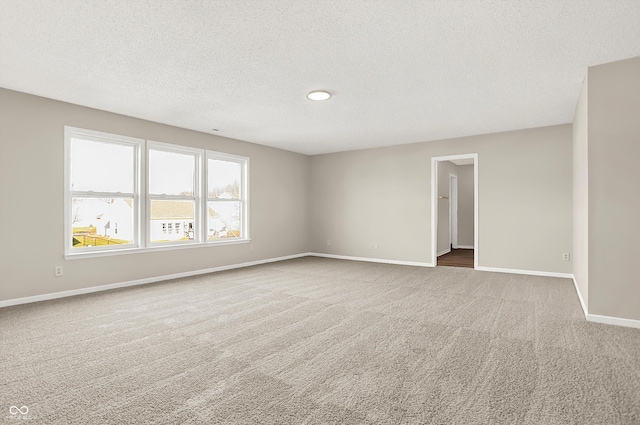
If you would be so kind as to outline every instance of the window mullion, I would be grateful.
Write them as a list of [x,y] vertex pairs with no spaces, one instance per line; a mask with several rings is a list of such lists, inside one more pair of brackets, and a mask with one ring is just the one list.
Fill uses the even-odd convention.
[[213,202],[242,202],[243,199],[241,198],[229,198],[225,199],[217,198],[208,198],[208,201]]
[[146,141],[137,145],[135,150],[134,167],[134,187],[135,193],[133,201],[135,206],[134,217],[135,244],[141,248],[146,247],[146,243],[145,239],[146,235],[146,229],[143,225],[143,220],[146,213],[146,206],[144,201],[145,197],[145,191],[146,185],[143,176],[143,167],[145,163],[145,149]]
[[150,194],[148,195],[150,199],[159,200],[182,200],[195,201],[196,197],[195,196],[173,195],[162,195]]
[[208,221],[208,217],[205,210],[207,193],[205,192],[207,188],[205,164],[206,158],[205,151],[200,150],[196,157],[196,169],[194,175],[195,180],[194,185],[194,194],[197,199],[195,200],[196,206],[196,222],[199,229],[199,243],[205,243],[207,239]]
[[70,193],[72,197],[95,198],[134,198],[135,193],[110,192],[105,192],[83,191],[71,191]]

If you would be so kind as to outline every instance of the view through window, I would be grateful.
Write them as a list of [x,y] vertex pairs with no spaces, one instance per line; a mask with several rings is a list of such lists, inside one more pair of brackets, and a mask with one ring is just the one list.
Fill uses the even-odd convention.
[[149,187],[150,209],[150,243],[164,243],[198,241],[198,228],[195,222],[197,204],[199,199],[195,189],[198,152],[185,153],[162,149],[157,147],[150,147],[149,152]]
[[183,146],[148,141],[69,127],[65,127],[66,179],[66,254],[140,249],[174,245],[218,243],[237,240],[248,240],[247,205],[247,190],[248,158]]
[[233,161],[209,157],[208,162],[208,203],[207,207],[208,217],[208,240],[214,240],[219,239],[238,238],[242,236],[241,226],[243,205],[241,184],[242,178],[242,162]]
[[71,156],[70,172],[71,186],[71,247],[75,249],[90,247],[106,247],[118,245],[133,245],[136,241],[134,227],[135,166],[136,144],[109,141],[93,140],[79,135],[71,138],[70,142]]

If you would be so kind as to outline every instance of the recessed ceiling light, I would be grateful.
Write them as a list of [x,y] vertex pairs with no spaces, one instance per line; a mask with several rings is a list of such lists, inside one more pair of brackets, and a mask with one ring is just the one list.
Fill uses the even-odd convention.
[[327,99],[331,98],[331,94],[329,92],[325,91],[313,91],[309,93],[308,92],[307,97],[309,100],[320,101],[329,100]]
[[219,129],[215,128],[211,130],[217,132],[220,131]]

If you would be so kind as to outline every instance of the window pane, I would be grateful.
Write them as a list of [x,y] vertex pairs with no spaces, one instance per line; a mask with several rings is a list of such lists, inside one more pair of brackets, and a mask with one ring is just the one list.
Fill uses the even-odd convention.
[[133,209],[133,198],[120,198],[102,199],[73,197],[72,202],[72,245],[74,249],[92,246],[104,246],[130,244],[134,242]]
[[193,196],[194,190],[195,156],[193,155],[155,150],[149,150],[149,193],[161,195],[178,195]]
[[151,200],[151,219],[150,226],[151,242],[168,242],[193,240],[195,235],[195,201],[171,200]]
[[230,201],[226,202],[208,202],[207,214],[208,224],[208,240],[213,240],[233,238],[237,238],[242,237],[241,232],[241,203],[238,201]]
[[111,192],[134,193],[134,146],[97,142],[73,137],[71,141],[71,190],[80,191]]
[[213,159],[208,159],[208,197],[211,199],[241,199],[241,164],[237,162],[228,161]]

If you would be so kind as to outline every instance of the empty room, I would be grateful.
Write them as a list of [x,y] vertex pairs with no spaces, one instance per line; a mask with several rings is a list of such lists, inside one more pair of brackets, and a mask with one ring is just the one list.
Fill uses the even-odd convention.
[[18,424],[640,424],[640,173],[640,0],[575,0],[263,0],[0,0],[0,422]]

